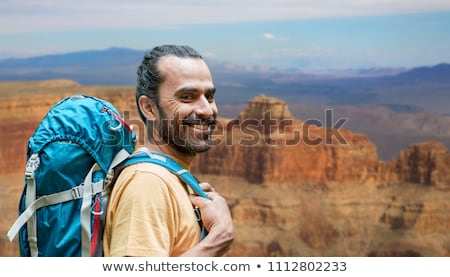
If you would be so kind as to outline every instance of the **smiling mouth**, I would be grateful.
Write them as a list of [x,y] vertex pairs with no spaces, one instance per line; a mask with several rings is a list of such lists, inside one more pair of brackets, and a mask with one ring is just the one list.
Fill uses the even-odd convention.
[[196,130],[205,131],[212,131],[215,127],[215,122],[216,122],[214,118],[203,119],[193,118],[190,118],[183,120],[183,124],[187,125],[192,128]]
[[211,125],[191,125],[192,128],[200,130],[209,130],[210,126]]

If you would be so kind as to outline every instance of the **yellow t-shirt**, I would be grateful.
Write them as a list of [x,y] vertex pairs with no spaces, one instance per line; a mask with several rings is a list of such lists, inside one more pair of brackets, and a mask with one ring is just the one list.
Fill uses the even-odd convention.
[[104,256],[143,256],[147,257],[154,256],[162,257],[173,256],[178,256],[195,245],[200,241],[201,233],[200,227],[194,213],[193,207],[188,197],[189,187],[166,169],[160,166],[149,163],[140,163],[125,168],[119,176],[110,197],[108,206],[104,236]]

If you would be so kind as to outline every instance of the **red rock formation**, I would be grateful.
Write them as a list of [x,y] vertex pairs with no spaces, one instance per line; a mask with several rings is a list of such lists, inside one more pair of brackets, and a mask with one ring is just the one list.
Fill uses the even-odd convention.
[[433,141],[421,143],[408,146],[408,149],[401,151],[399,160],[398,161],[398,167],[399,179],[403,181],[428,185],[440,188],[450,188],[450,155],[448,150],[442,143]]
[[214,146],[207,152],[203,153],[197,157],[192,168],[195,173],[216,174],[243,178],[254,183],[274,183],[298,181],[309,182],[336,182],[377,184],[386,184],[400,182],[410,182],[443,187],[450,186],[450,155],[443,144],[435,142],[427,142],[415,145],[401,152],[399,161],[386,162],[378,161],[376,147],[366,135],[358,134],[342,128],[325,128],[329,126],[334,126],[334,122],[303,122],[293,117],[284,101],[262,95],[254,98],[238,119],[232,120],[221,119],[214,133]]
[[[277,99],[263,96],[259,96],[250,101],[249,105],[237,120],[221,120],[219,126],[214,132],[215,144],[211,150],[199,156],[193,168],[199,173],[214,174],[243,177],[252,182],[260,183],[281,182],[299,180],[315,182],[336,181],[362,182],[375,178],[375,167],[377,163],[376,147],[366,136],[353,133],[349,130],[318,127],[296,119],[290,113],[286,103]],[[325,127],[330,124],[317,122]]]

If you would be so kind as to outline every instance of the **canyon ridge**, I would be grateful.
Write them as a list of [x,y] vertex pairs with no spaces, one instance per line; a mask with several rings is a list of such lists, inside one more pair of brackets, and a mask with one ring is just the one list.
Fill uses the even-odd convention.
[[[450,153],[440,141],[418,141],[398,153],[398,158],[387,161],[378,160],[376,146],[367,135],[355,133],[336,124],[306,121],[293,117],[287,103],[276,98],[259,95],[252,99],[237,118],[219,118],[213,137],[213,148],[195,158],[191,170],[202,180],[210,182],[227,199],[232,211],[236,234],[234,248],[226,255],[233,256],[450,256]],[[130,124],[134,125],[139,135],[139,145],[145,141],[145,129],[134,109],[134,91],[133,87],[107,86],[82,86],[70,80],[50,80],[27,82],[0,82],[0,130],[0,178],[2,186],[0,206],[4,212],[0,220],[0,256],[18,256],[17,241],[7,242],[6,233],[17,216],[18,199],[23,187],[23,174],[27,140],[50,107],[63,97],[78,93],[84,93],[102,98],[114,104]]]

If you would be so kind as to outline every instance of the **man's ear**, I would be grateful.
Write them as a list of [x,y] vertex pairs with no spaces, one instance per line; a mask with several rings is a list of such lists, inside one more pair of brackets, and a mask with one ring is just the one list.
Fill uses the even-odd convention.
[[156,107],[153,102],[148,96],[143,95],[139,97],[138,101],[140,109],[142,113],[148,121],[155,121],[157,118],[157,114]]

